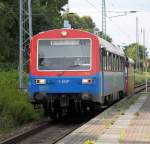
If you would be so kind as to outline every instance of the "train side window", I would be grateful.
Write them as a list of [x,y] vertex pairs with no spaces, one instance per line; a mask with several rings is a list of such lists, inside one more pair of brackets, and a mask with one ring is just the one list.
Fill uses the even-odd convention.
[[107,58],[106,60],[107,53],[105,48],[101,48],[102,58],[102,62],[101,63],[103,70],[106,70],[107,62]]
[[124,71],[124,58],[121,58],[121,71]]
[[119,56],[117,56],[117,71],[119,71]]
[[118,71],[120,71],[120,57],[118,55]]
[[122,71],[122,57],[120,57],[120,71]]
[[115,54],[113,54],[113,71],[115,71]]
[[120,57],[120,70],[122,73],[122,57]]
[[109,54],[107,50],[106,61],[106,71],[110,70],[109,69],[108,67],[109,59]]
[[125,64],[125,60],[124,58],[122,63],[123,69],[124,72],[125,70],[125,66],[124,62]]
[[111,71],[113,71],[113,54],[111,52]]
[[118,55],[118,71],[120,71],[120,57]]
[[116,54],[115,63],[115,69],[117,73],[118,70],[118,56]]
[[111,52],[111,71],[113,71],[113,54]]
[[124,58],[123,65],[123,71],[125,71],[125,60]]
[[118,59],[119,63],[119,68],[118,66],[120,72],[121,70],[121,57],[119,55],[119,61]]
[[107,52],[107,70],[108,72],[110,68],[109,65],[109,52]]
[[115,62],[114,63],[115,67],[115,71],[117,71],[117,56],[115,54]]
[[113,54],[113,71],[115,71],[115,54]]
[[109,52],[107,50],[107,59],[106,66],[106,70],[109,71]]
[[101,53],[102,59],[99,61],[101,61],[101,65],[103,70],[106,71],[107,67],[107,54],[106,47],[105,46],[101,46]]
[[112,55],[113,54],[109,53],[109,59],[108,66],[110,72],[112,69]]
[[104,69],[106,72],[107,68],[107,61],[106,54],[103,58],[103,63]]
[[118,66],[117,64],[117,69],[119,72],[119,56],[117,56],[117,60]]

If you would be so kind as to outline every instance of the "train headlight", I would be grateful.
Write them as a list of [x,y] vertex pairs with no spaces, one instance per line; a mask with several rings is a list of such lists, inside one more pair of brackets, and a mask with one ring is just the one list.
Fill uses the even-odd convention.
[[62,31],[61,34],[64,38],[65,37],[67,36],[67,31]]
[[36,84],[46,84],[46,79],[37,79],[35,80]]
[[82,84],[92,84],[93,83],[93,79],[82,79]]

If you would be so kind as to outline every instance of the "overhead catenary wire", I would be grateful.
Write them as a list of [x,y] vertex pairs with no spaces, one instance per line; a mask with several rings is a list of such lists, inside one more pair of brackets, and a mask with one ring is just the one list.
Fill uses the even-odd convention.
[[88,0],[85,1],[96,10],[99,12],[103,12],[101,11],[92,3]]
[[117,24],[111,19],[107,19],[110,20],[114,25],[115,27],[116,25],[116,30],[117,30],[127,38],[130,39],[134,39],[130,34],[125,31]]
[[[116,30],[119,30],[121,34],[123,34],[126,38],[130,39],[128,38],[133,39],[134,39],[130,34],[126,32],[118,25],[112,20],[107,18],[109,17],[107,15],[106,18],[111,21],[115,26],[116,24],[117,29],[116,27]],[[127,12],[125,13],[132,12],[136,12],[134,10],[132,11],[128,10],[130,11],[115,10],[108,10],[105,12],[116,13],[123,13]],[[88,4],[92,6],[93,8],[99,12],[102,12],[102,10],[98,10],[98,8],[92,3],[88,0],[85,1],[89,3]],[[114,6],[113,3],[112,5]],[[140,12],[139,10],[138,12]]]

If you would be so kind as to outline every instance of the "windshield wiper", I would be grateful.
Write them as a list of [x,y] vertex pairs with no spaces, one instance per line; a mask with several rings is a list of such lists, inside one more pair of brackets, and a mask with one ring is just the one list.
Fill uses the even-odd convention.
[[75,64],[73,65],[69,65],[69,67],[73,67],[82,66],[90,66],[90,64]]
[[80,64],[76,64],[74,65],[70,65],[67,67],[73,67],[82,66]]

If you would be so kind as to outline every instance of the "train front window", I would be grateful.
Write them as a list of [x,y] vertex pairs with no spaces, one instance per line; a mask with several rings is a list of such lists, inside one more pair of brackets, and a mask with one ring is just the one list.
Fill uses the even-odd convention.
[[91,66],[91,44],[89,39],[66,39],[62,40],[39,40],[38,43],[38,70],[89,70]]

